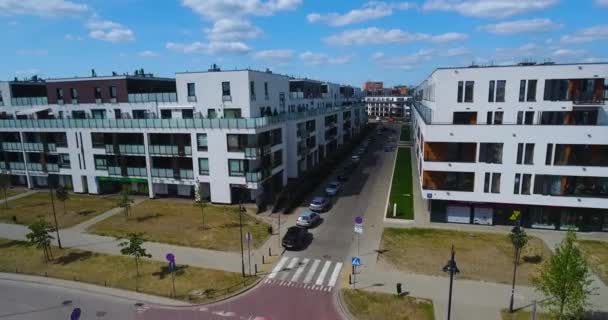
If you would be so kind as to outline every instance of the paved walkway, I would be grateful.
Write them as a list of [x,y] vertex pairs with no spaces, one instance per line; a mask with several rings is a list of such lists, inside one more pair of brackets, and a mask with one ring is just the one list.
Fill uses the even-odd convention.
[[14,200],[28,196],[37,192],[36,190],[28,190],[26,191],[18,194],[7,198],[5,202],[4,198],[3,197],[0,201],[0,205],[4,205],[6,201],[7,202],[13,200]]
[[[81,232],[86,232],[87,229],[92,226],[119,213],[124,213],[124,208],[116,207],[105,212],[92,218],[72,227],[65,229],[66,230]],[[142,202],[148,198],[138,197],[133,199],[132,207]]]

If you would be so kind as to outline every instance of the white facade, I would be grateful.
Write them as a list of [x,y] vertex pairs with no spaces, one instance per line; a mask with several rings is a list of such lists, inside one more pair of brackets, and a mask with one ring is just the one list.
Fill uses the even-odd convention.
[[409,113],[409,106],[406,106],[406,102],[411,99],[411,97],[397,96],[366,96],[364,99],[366,111],[369,117],[402,117]]
[[[366,123],[363,107],[352,98],[323,97],[312,103],[308,102],[301,112],[289,112],[288,105],[304,104],[299,99],[290,99],[289,77],[265,72],[242,70],[236,71],[178,73],[176,81],[176,102],[107,103],[28,106],[11,106],[10,87],[8,83],[0,83],[4,104],[0,109],[5,120],[0,119],[1,149],[0,169],[12,175],[14,183],[22,183],[30,187],[45,186],[49,175],[60,175],[60,181],[69,180],[75,192],[99,193],[102,181],[131,181],[135,190],[145,185],[150,197],[166,194],[191,196],[194,185],[200,183],[214,203],[235,203],[234,188],[246,189],[244,200],[260,202],[265,192],[275,192],[287,183],[288,178],[295,178],[320,161],[320,155],[326,154],[330,148],[341,146],[346,139],[359,131]],[[315,121],[315,131],[298,133],[297,127],[307,121]],[[46,139],[52,133],[60,133],[60,143],[32,142],[27,140]],[[231,175],[229,159],[241,161],[246,168]],[[69,116],[73,110],[86,111],[86,119],[74,119]],[[106,110],[104,119],[93,119],[92,110]],[[146,119],[134,119],[134,110],[146,110]],[[112,143],[93,142],[93,136],[112,139]],[[310,139],[311,147],[297,149],[303,139]],[[337,123],[325,124],[325,117],[335,117]],[[199,159],[208,165],[208,171],[199,169]],[[110,158],[124,162],[120,165],[110,165]],[[192,110],[191,116],[183,117],[183,110]],[[228,140],[238,141],[239,145],[230,147]],[[199,146],[199,139],[206,140],[206,147]],[[166,167],[156,167],[153,163],[164,163]],[[331,90],[339,90],[340,86],[333,85]]]
[[[457,212],[463,205],[471,210],[471,221],[475,222],[474,213],[482,208],[494,208],[495,221],[498,210],[528,212],[529,226],[543,228],[574,226],[608,230],[608,217],[601,218],[608,208],[608,108],[605,103],[608,97],[608,64],[573,64],[569,65],[530,65],[436,69],[417,89],[412,131],[423,197],[432,201],[443,200],[449,220],[450,211]],[[552,218],[548,212],[559,216]]]

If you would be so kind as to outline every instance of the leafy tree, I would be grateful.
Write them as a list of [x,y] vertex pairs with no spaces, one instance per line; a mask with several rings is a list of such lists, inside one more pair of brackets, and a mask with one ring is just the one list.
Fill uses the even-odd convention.
[[57,199],[63,203],[63,213],[64,215],[67,213],[66,206],[66,202],[69,198],[69,194],[66,188],[62,186],[60,186],[56,189],[55,194],[57,198]]
[[0,172],[0,189],[2,192],[4,196],[5,209],[6,208],[8,208],[7,195],[7,191],[10,185],[10,179],[8,175],[3,172]]
[[577,239],[574,231],[569,230],[565,238],[555,250],[555,254],[543,265],[538,276],[533,279],[534,286],[548,298],[544,303],[553,317],[559,320],[566,319],[579,319],[582,315],[589,304],[588,297],[594,291],[591,287],[591,273],[585,259],[577,246]]
[[195,199],[194,204],[195,206],[200,208],[201,212],[202,220],[202,225],[203,231],[205,228],[205,215],[204,210],[207,205],[208,205],[208,201],[206,197],[205,196],[203,188],[200,187],[200,184],[197,183],[195,186]]
[[128,240],[123,242],[119,243],[119,247],[121,247],[121,254],[131,256],[135,258],[136,270],[136,289],[138,288],[139,268],[139,259],[143,257],[151,257],[151,254],[148,254],[143,246],[144,241],[143,234],[139,233],[133,233],[128,235]]
[[133,201],[130,197],[129,189],[129,185],[124,185],[121,191],[118,201],[118,206],[124,209],[125,218],[127,219],[129,216],[131,208],[131,203],[133,203]]
[[28,226],[30,232],[26,236],[27,239],[30,245],[34,245],[43,250],[44,258],[46,263],[52,259],[51,242],[53,238],[50,233],[52,232],[52,228],[47,222],[42,219]]
[[513,314],[514,300],[514,293],[516,278],[517,267],[520,262],[520,258],[522,250],[528,242],[528,237],[524,229],[519,226],[519,222],[511,231],[509,236],[514,248],[513,270],[513,274],[511,296],[509,310]]

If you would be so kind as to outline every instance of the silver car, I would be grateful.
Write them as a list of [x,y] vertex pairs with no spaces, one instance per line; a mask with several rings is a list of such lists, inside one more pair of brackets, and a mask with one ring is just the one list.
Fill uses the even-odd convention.
[[329,196],[333,196],[337,194],[340,190],[341,189],[341,185],[339,182],[335,181],[330,183],[329,183],[325,189],[325,193]]
[[319,196],[314,198],[309,205],[309,209],[312,211],[321,212],[327,210],[329,206],[329,200],[327,197],[323,197]]
[[320,217],[318,213],[308,210],[301,214],[298,218],[296,222],[296,226],[309,227],[314,226],[318,223],[319,223],[321,218]]

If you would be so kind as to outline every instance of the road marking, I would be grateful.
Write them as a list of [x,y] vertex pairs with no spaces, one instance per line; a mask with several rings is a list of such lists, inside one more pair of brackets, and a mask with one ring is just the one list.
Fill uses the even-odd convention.
[[340,262],[335,265],[335,266],[332,274],[329,281],[329,286],[331,287],[335,286],[336,283],[343,263]]
[[331,261],[326,261],[315,283],[317,286],[321,286],[328,271],[331,264]]
[[282,268],[285,263],[287,262],[288,258],[283,256],[279,262],[268,276],[269,279],[273,279]]
[[291,280],[292,281],[297,282],[299,278],[303,272],[309,261],[309,260],[307,257],[306,260],[305,258],[300,266],[299,266]]
[[310,283],[321,261],[319,259],[315,259],[314,263],[313,261],[312,267],[309,270],[303,282],[307,284]]
[[291,270],[293,270],[295,266],[296,266],[299,260],[299,258],[292,258],[289,263],[287,267],[285,269],[286,273],[285,271],[280,277],[279,276],[280,280],[288,280],[285,278],[287,278]]

